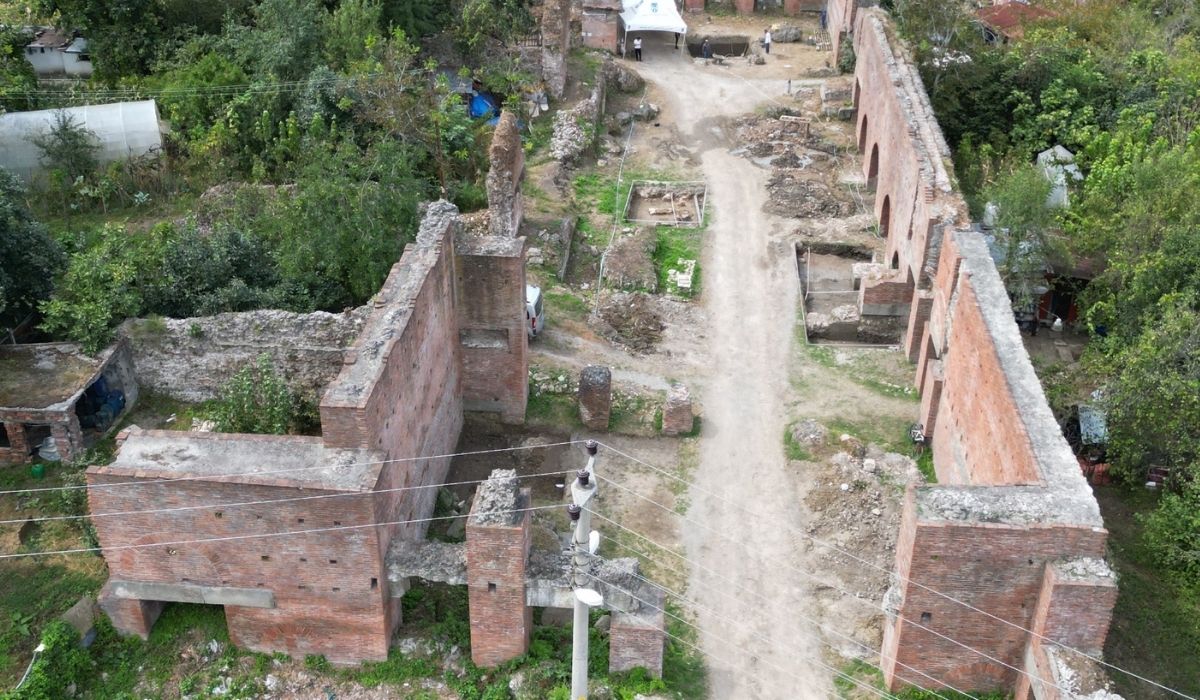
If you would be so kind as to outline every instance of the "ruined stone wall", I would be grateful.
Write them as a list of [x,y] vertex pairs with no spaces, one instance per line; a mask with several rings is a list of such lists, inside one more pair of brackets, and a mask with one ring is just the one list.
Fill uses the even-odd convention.
[[489,169],[486,179],[490,234],[504,238],[516,238],[523,218],[523,206],[520,188],[524,165],[524,154],[516,114],[505,109],[495,129],[489,151]]
[[530,490],[517,491],[515,472],[496,471],[489,482],[480,485],[466,528],[467,582],[470,612],[472,660],[478,665],[488,667],[497,665],[518,657],[527,652],[532,628],[532,609],[526,605],[526,568],[531,544],[530,511],[486,516],[489,511],[510,510],[529,507]]
[[[1048,562],[1081,556],[1104,557],[1106,532],[1085,526],[989,523],[966,520],[957,522],[926,519],[915,506],[905,510],[898,547],[898,561],[906,564],[897,574],[1025,628],[1032,627]],[[966,690],[1014,689],[1019,673],[964,649],[960,643],[1021,669],[1030,635],[919,586],[901,584],[903,603],[898,615],[888,619],[882,655],[884,671],[893,688],[906,682],[931,688],[934,682],[898,664],[908,664],[945,684]],[[1111,611],[1101,596],[1086,616],[1089,620],[1107,619]]]
[[618,51],[619,29],[619,14],[622,8],[621,0],[583,0],[581,15],[582,40],[585,47],[604,50],[614,53]]
[[856,59],[854,101],[857,108],[857,132],[859,147],[864,155],[864,174],[875,183],[875,213],[888,239],[887,260],[898,257],[899,269],[910,274],[920,288],[926,287],[926,274],[935,272],[936,256],[930,258],[929,249],[937,244],[946,228],[968,223],[966,206],[952,187],[947,165],[950,153],[935,119],[918,72],[894,38],[885,15],[876,9],[858,11],[854,39]]
[[[287,653],[296,656],[323,654],[335,664],[387,659],[388,643],[384,576],[375,527],[329,530],[301,535],[207,542],[186,542],[211,538],[364,525],[374,522],[373,502],[367,494],[247,506],[230,505],[151,513],[144,512],[152,505],[155,509],[274,500],[339,493],[321,488],[189,480],[163,481],[158,477],[179,475],[131,472],[109,467],[93,467],[88,473],[90,513],[125,512],[121,517],[93,517],[98,539],[102,543],[110,578],[100,602],[124,631],[139,633],[138,625],[120,625],[138,621],[148,634],[153,618],[140,622],[129,611],[137,602],[115,598],[112,589],[117,582],[168,584],[187,588],[204,586],[224,591],[236,602],[239,589],[273,593],[274,607],[264,608],[227,604],[226,617],[232,643],[255,651]],[[291,436],[251,436],[260,441],[316,441],[320,439]],[[103,488],[107,484],[142,481],[142,485]],[[265,464],[247,464],[247,469],[272,467]],[[210,602],[222,602],[217,591]]]
[[548,94],[557,100],[562,98],[566,82],[566,59],[570,46],[571,0],[543,0],[541,26],[542,36],[542,75]]
[[216,398],[222,385],[239,369],[265,353],[293,387],[314,397],[318,396],[340,370],[343,352],[361,331],[369,307],[361,307],[341,314],[320,313],[300,314],[275,310],[264,310],[182,319],[131,320],[122,325],[120,334],[129,340],[139,383],[144,389],[187,401],[203,401]]
[[[830,3],[831,34],[854,16],[855,98],[864,171],[876,182],[876,212],[888,236],[887,259],[899,262],[894,279],[864,280],[863,300],[879,299],[904,276],[915,282],[907,312],[906,352],[917,364],[914,382],[922,393],[921,416],[930,443],[939,484],[909,489],[897,547],[895,583],[885,600],[888,613],[882,659],[886,680],[891,689],[907,683],[929,686],[937,683],[899,666],[905,663],[943,682],[968,691],[1002,689],[1030,692],[1010,667],[1036,670],[1040,634],[1089,650],[1102,649],[1116,586],[1110,571],[1090,576],[1084,584],[1060,585],[1050,571],[1080,557],[1103,559],[1106,535],[1096,502],[1055,420],[1014,323],[1010,300],[981,235],[972,229],[962,199],[951,187],[949,154],[917,72],[893,32],[885,14],[835,0]],[[1096,593],[1089,608],[1081,602],[1088,591]],[[996,617],[980,613],[948,596]]]

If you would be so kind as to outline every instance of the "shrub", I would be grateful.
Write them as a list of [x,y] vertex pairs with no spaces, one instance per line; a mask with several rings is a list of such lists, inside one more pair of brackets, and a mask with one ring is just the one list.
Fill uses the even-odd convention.
[[0,695],[0,700],[57,700],[68,697],[67,687],[75,684],[90,663],[87,652],[81,647],[78,633],[68,624],[59,619],[46,626],[41,639],[45,649],[36,658],[24,683],[18,688]]
[[1200,483],[1192,482],[1184,485],[1180,492],[1167,492],[1163,494],[1157,509],[1150,513],[1138,516],[1145,528],[1143,537],[1158,564],[1184,577],[1185,581],[1192,585],[1200,585]]
[[301,402],[276,370],[269,357],[264,354],[259,356],[255,363],[243,367],[223,386],[215,411],[215,419],[217,430],[225,432],[267,434],[285,434],[296,428],[301,411]]

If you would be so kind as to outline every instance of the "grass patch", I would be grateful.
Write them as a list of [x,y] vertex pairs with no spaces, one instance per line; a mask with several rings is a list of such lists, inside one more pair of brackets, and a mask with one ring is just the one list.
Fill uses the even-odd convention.
[[926,482],[932,484],[937,482],[936,470],[934,469],[932,448],[927,445],[916,458],[916,465]]
[[587,303],[579,296],[568,291],[544,291],[547,318],[558,320],[571,320],[585,323],[590,313],[590,309]]
[[[1154,510],[1159,495],[1140,488],[1127,489],[1113,486],[1095,489],[1109,537],[1109,557],[1119,576],[1119,592],[1104,653],[1106,661],[1190,695],[1200,696],[1200,588],[1173,579],[1156,564],[1143,538],[1143,527],[1134,516]],[[1129,698],[1158,696],[1148,684],[1114,671],[1110,676],[1121,694]]]
[[906,361],[897,361],[899,357],[891,351],[867,349],[841,348],[810,343],[806,345],[808,357],[817,365],[838,371],[856,383],[880,395],[892,398],[919,401],[919,395],[906,373],[911,373],[911,368]]
[[589,85],[597,80],[604,60],[598,52],[582,48],[575,48],[568,54],[567,59],[568,74],[582,84]]
[[795,440],[792,431],[793,423],[785,427],[783,438],[784,447],[787,458],[791,461],[812,461],[813,455],[807,446]]
[[[133,424],[146,429],[159,429],[187,431],[191,429],[194,420],[210,420],[214,414],[217,402],[213,401],[194,403],[178,400],[164,394],[143,390],[139,395],[137,403],[118,424],[119,429]],[[174,419],[167,422],[173,415]]]
[[887,451],[906,455],[916,458],[917,455],[909,434],[912,422],[908,419],[892,416],[865,416],[856,420],[837,418],[826,422],[832,440],[836,440],[841,434],[848,434],[866,443],[872,443]]
[[[652,256],[658,278],[659,288],[686,297],[692,297],[699,293],[701,286],[701,266],[699,261],[702,245],[703,228],[692,228],[658,227],[657,232],[657,242]],[[689,259],[697,261],[693,276],[691,289],[680,289],[670,282],[668,275],[669,270],[679,268],[681,259]]]
[[624,178],[619,188],[616,178],[596,173],[588,173],[577,176],[573,182],[573,190],[577,201],[588,209],[597,213],[609,216],[615,216],[624,204],[632,186],[632,181],[628,178]]
[[566,394],[555,394],[535,390],[531,387],[526,409],[526,419],[528,424],[557,427],[577,428],[582,426],[577,400],[574,395]]

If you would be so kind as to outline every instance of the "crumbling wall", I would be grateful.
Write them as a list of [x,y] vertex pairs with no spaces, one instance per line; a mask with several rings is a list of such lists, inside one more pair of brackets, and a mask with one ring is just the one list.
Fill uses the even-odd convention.
[[466,528],[467,585],[470,611],[472,660],[479,666],[494,666],[523,655],[528,649],[532,627],[532,609],[526,605],[526,570],[531,542],[530,511],[513,512],[530,506],[530,490],[519,490],[515,470],[496,470],[478,488]]
[[542,77],[549,95],[556,99],[561,99],[564,93],[566,81],[566,57],[570,48],[570,32],[571,0],[544,0],[541,25],[542,37]]
[[486,180],[490,231],[493,236],[504,238],[516,238],[523,218],[523,206],[519,188],[523,174],[524,156],[516,115],[512,111],[504,110],[494,131],[489,153],[489,168]]
[[[353,527],[375,523],[374,503],[368,494],[307,481],[302,489],[285,474],[263,477],[187,480],[175,469],[156,472],[117,464],[87,470],[89,507],[110,574],[98,601],[120,631],[147,636],[156,616],[156,600],[189,600],[224,605],[232,643],[264,653],[323,654],[336,664],[386,659],[388,650],[382,563],[375,527]],[[321,444],[318,437],[254,435],[236,437],[240,444],[251,442],[279,447]],[[302,536],[253,537],[205,542],[231,536],[279,533],[313,529]],[[188,441],[224,442],[228,435],[189,434]],[[343,494],[335,497],[275,502],[287,498]],[[145,436],[172,436],[168,431],[144,431]],[[247,462],[247,471],[272,466]],[[257,506],[227,505],[256,501],[265,503]],[[369,453],[351,459],[371,460]],[[101,515],[121,511],[120,518]]]
[[[938,484],[909,488],[898,539],[894,585],[888,594],[882,664],[887,684],[892,690],[906,683],[973,690],[1014,689],[1022,700],[1032,691],[1014,668],[1037,670],[1045,655],[1039,635],[1089,651],[1102,649],[1115,596],[1115,581],[1103,563],[1107,535],[1095,500],[1053,416],[1013,319],[1011,303],[982,236],[971,227],[963,201],[951,186],[949,154],[920,79],[883,13],[831,1],[831,33],[854,16],[855,98],[864,171],[876,182],[876,213],[888,238],[887,256],[912,283],[905,350],[918,365],[914,379],[922,394],[921,417],[931,443]],[[880,301],[892,280],[864,281],[863,299]],[[1080,558],[1102,562],[1078,576]]]
[[360,307],[340,314],[321,312],[301,314],[275,310],[262,310],[183,319],[134,319],[122,325],[119,333],[130,341],[138,381],[144,389],[187,401],[202,401],[216,398],[221,388],[238,369],[253,362],[262,354],[268,355],[276,367],[293,387],[316,397],[340,370],[343,353],[361,330],[370,307]]

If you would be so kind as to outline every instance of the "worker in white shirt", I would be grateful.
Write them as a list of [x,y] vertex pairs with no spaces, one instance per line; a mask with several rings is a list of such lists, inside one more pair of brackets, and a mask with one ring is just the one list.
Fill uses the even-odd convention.
[[634,39],[634,52],[636,61],[642,61],[642,39],[638,37]]
[[771,43],[772,39],[771,34],[769,28],[764,31],[763,43],[764,49],[766,54],[770,54]]

